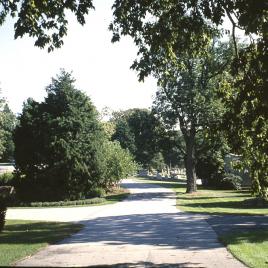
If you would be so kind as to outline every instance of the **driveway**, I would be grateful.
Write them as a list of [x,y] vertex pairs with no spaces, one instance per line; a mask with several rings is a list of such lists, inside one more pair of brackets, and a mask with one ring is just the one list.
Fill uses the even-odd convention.
[[78,221],[84,224],[85,228],[71,237],[55,245],[50,245],[36,254],[17,263],[18,266],[51,266],[55,267],[111,265],[117,267],[229,267],[246,267],[238,261],[218,242],[216,234],[202,216],[183,213],[176,209],[176,201],[175,194],[169,189],[158,186],[130,180],[124,180],[123,186],[129,189],[132,193],[125,201],[110,205],[94,207],[38,209],[9,209],[6,218],[12,218],[40,220]]

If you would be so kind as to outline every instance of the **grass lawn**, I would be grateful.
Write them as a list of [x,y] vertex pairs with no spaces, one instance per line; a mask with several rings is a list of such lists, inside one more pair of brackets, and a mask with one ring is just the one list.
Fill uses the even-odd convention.
[[7,220],[4,230],[0,235],[0,266],[6,266],[11,265],[16,261],[32,254],[33,254],[41,248],[49,244],[51,244],[61,240],[82,229],[82,225],[80,224],[61,223],[47,222],[27,221],[19,220]]
[[220,239],[232,253],[237,258],[243,262],[250,267],[261,268],[268,267],[268,229],[264,230],[260,230],[244,232],[234,233],[220,237]]
[[262,207],[258,207],[254,204],[254,200],[248,190],[243,190],[239,191],[233,190],[219,190],[209,189],[202,186],[198,186],[198,192],[191,194],[185,194],[186,187],[185,182],[181,180],[177,182],[168,180],[164,181],[152,179],[139,179],[137,180],[149,183],[158,184],[164,187],[170,188],[176,192],[177,198],[177,207],[184,211],[197,213],[216,214],[227,214],[260,215],[268,215],[268,206]]

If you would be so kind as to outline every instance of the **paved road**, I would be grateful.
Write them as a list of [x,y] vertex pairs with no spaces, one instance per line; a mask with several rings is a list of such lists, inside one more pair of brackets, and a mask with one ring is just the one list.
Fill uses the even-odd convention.
[[200,216],[183,213],[177,210],[175,194],[169,189],[130,180],[125,180],[123,186],[129,188],[132,194],[123,202],[100,207],[94,207],[51,209],[8,210],[7,218],[39,219],[44,220],[79,221],[85,224],[85,228],[70,238],[66,239],[55,245],[51,245],[40,251],[35,255],[17,263],[18,266],[51,266],[55,267],[66,266],[112,265],[114,267],[229,267],[245,267],[235,259],[231,255],[217,240],[216,234],[206,221]]

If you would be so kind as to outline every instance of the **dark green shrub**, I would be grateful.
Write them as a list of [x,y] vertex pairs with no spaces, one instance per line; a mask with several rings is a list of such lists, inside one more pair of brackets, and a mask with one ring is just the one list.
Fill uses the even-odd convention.
[[0,199],[0,233],[3,229],[5,224],[5,220],[6,212],[7,208],[6,205],[3,200]]
[[242,179],[240,176],[229,173],[225,173],[224,177],[221,181],[221,188],[226,189],[232,189],[237,190],[241,189]]
[[66,72],[62,71],[56,79],[52,79],[52,83],[46,88],[47,96],[43,102],[37,102],[32,99],[28,99],[25,103],[16,128],[14,133],[16,172],[22,178],[17,181],[16,189],[21,200],[26,202],[33,201],[49,201],[72,200],[81,199],[87,194],[89,190],[97,187],[101,187],[100,181],[103,177],[103,161],[99,154],[104,137],[104,133],[98,118],[98,114],[89,97],[74,87],[74,79]]
[[100,197],[98,198],[104,197],[106,193],[104,189],[97,187],[95,188],[89,192],[88,197],[94,198],[95,197]]
[[5,219],[7,207],[10,201],[10,200],[14,193],[14,188],[10,186],[1,186],[0,189],[0,233],[3,229],[5,224]]
[[7,172],[6,173],[0,174],[0,186],[4,186],[13,185],[14,183],[14,177],[13,173]]

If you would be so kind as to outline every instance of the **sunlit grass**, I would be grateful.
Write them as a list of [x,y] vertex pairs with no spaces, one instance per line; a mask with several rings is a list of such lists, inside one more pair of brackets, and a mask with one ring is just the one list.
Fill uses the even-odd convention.
[[238,214],[261,215],[268,215],[268,206],[260,207],[256,206],[255,199],[251,195],[250,190],[221,190],[209,189],[199,185],[197,192],[192,194],[185,194],[186,186],[184,181],[180,180],[177,181],[161,180],[139,178],[138,181],[143,181],[147,183],[151,183],[160,185],[164,187],[170,188],[176,192],[177,202],[177,207],[184,211],[197,213],[220,214]]
[[0,266],[6,266],[11,265],[16,261],[25,257],[33,254],[43,247],[61,240],[82,229],[82,224],[78,224],[62,223],[29,221],[19,220],[7,220],[4,231],[0,233]]
[[244,232],[232,233],[228,235],[221,236],[220,239],[232,253],[236,257],[250,267],[259,268],[263,268],[268,267],[268,229],[262,229],[258,230]]

